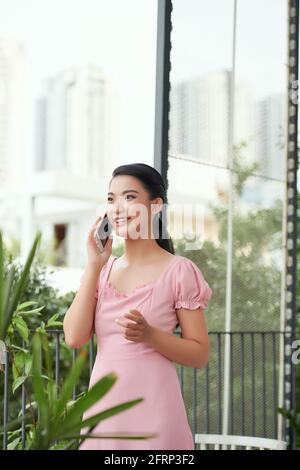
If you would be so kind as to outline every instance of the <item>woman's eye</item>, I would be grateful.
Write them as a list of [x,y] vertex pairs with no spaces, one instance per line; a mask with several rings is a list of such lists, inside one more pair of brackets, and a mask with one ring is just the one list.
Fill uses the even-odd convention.
[[[111,202],[112,201],[112,197],[108,197],[107,202]],[[130,197],[135,198],[135,196],[133,195],[127,195],[126,198]]]

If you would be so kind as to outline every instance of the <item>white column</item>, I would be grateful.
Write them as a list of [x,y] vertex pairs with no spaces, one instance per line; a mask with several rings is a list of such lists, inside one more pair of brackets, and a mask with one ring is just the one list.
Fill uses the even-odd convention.
[[224,371],[223,409],[222,433],[226,435],[229,429],[229,416],[231,384],[230,383],[230,372],[231,326],[232,292],[232,263],[233,217],[233,201],[234,197],[233,182],[233,174],[232,170],[233,164],[234,126],[235,90],[235,77],[236,55],[237,0],[234,0],[234,7],[233,41],[232,50],[232,65],[230,89],[229,114],[229,134],[228,157],[229,181],[228,203],[227,242],[226,284],[226,300],[225,323],[225,332]]

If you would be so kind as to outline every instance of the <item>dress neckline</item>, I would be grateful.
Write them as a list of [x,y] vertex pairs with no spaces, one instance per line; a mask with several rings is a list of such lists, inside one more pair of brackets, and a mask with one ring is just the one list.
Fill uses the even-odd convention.
[[117,289],[116,288],[108,279],[111,271],[112,266],[114,262],[118,257],[115,255],[110,264],[106,278],[106,285],[110,287],[111,289],[117,296],[122,297],[128,298],[129,297],[139,289],[157,284],[162,279],[169,269],[174,263],[174,262],[179,260],[180,259],[180,255],[172,255],[174,256],[163,271],[162,272],[157,279],[154,280],[149,282],[137,285],[131,292],[127,293],[122,292]]

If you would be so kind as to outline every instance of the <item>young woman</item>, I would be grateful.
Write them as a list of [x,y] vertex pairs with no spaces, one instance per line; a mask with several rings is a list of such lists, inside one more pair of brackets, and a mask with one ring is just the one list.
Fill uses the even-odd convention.
[[[107,215],[117,234],[125,239],[125,252],[120,258],[112,255],[112,237],[107,241],[104,252],[100,252],[94,238],[94,232],[102,217],[97,219],[89,232],[87,244],[88,260],[78,292],[64,319],[65,342],[72,347],[79,348],[89,341],[95,331],[97,337],[98,349],[88,388],[109,372],[115,372],[118,378],[113,387],[83,415],[83,419],[126,401],[143,398],[141,402],[128,409],[102,421],[93,429],[92,433],[154,433],[156,437],[139,440],[134,439],[90,438],[80,444],[79,450],[96,449],[158,449],[171,450],[194,449],[194,440],[189,424],[174,362],[190,367],[203,368],[207,365],[209,354],[209,343],[204,313],[213,292],[196,264],[184,256],[174,254],[173,245],[161,219],[162,206],[166,203],[166,188],[160,173],[151,166],[141,163],[118,166],[114,171],[110,182],[107,203]],[[148,237],[135,235],[137,230],[149,228]],[[181,338],[174,336],[173,332],[179,323],[181,328]],[[152,227],[159,224],[159,233]],[[88,429],[82,429],[81,434],[85,433]]]

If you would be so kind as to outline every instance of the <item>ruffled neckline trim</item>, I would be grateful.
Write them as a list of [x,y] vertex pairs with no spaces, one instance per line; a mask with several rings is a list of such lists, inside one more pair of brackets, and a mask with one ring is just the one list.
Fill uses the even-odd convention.
[[111,283],[111,282],[107,280],[107,286],[114,292],[116,296],[121,297],[129,297],[135,293],[136,291],[145,287],[152,286],[156,282],[158,281],[152,281],[148,283],[141,284],[137,286],[129,293],[128,294],[121,292],[114,287]]
[[[138,290],[148,287],[152,287],[160,281],[173,265],[174,265],[175,261],[179,261],[180,258],[181,260],[181,255],[174,255],[174,258],[172,259],[164,270],[157,279],[149,282],[137,285],[130,293],[125,293],[121,292],[115,288],[108,279],[107,277],[106,280],[106,286],[110,288],[114,293],[117,297],[121,297],[126,298],[130,297]],[[112,265],[116,258],[119,258],[116,256],[112,259],[112,263],[110,263],[108,276],[109,275],[111,268]]]

